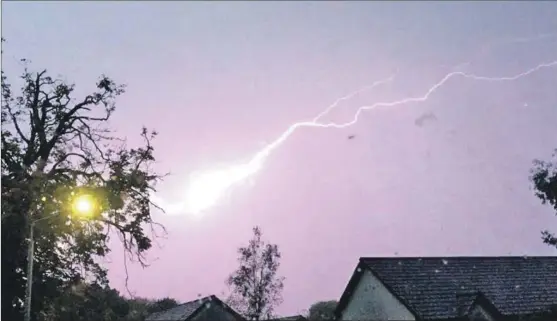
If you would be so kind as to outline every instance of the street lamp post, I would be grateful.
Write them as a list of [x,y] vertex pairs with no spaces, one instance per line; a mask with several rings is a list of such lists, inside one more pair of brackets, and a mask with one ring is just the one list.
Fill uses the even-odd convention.
[[27,278],[26,283],[25,302],[24,321],[31,321],[31,303],[32,299],[31,294],[32,296],[33,274],[34,252],[34,226],[35,222],[29,219],[29,239],[28,243],[27,264]]
[[[25,298],[24,313],[24,321],[31,321],[31,308],[32,298],[33,276],[34,254],[34,231],[35,223],[42,220],[50,218],[55,215],[50,215],[36,220],[34,220],[30,216],[28,221],[29,229],[29,237],[27,252],[27,274]],[[94,200],[91,195],[84,194],[75,198],[72,205],[72,212],[78,214],[83,217],[90,217],[95,210],[95,205]]]

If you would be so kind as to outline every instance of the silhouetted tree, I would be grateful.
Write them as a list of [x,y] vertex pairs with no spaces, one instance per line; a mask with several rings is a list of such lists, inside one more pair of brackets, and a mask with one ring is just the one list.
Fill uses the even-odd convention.
[[325,320],[334,320],[334,312],[338,303],[336,300],[330,300],[328,301],[320,301],[313,304],[309,307],[308,319],[312,321]]
[[[2,320],[21,320],[25,287],[28,237],[30,221],[35,221],[35,250],[33,286],[32,319],[36,320],[69,285],[78,283],[86,277],[104,287],[107,283],[106,272],[96,259],[109,253],[108,236],[119,234],[127,254],[145,265],[144,253],[152,246],[144,228],[154,225],[150,212],[151,205],[149,196],[160,176],[150,170],[155,159],[151,142],[156,133],[150,133],[144,128],[141,133],[145,144],[137,148],[128,148],[123,140],[112,135],[106,125],[116,108],[115,99],[124,93],[124,88],[103,75],[90,93],[81,98],[75,96],[75,85],[48,76],[47,71],[30,72],[25,61],[25,67],[21,76],[22,86],[19,90],[13,90],[2,70],[1,85],[2,100],[1,109],[1,182],[2,204],[1,208],[2,292]],[[92,220],[85,221],[74,218],[70,206],[72,195],[83,192],[93,194],[97,200],[99,212]]]
[[164,298],[156,300],[137,298],[128,299],[120,295],[118,291],[107,286],[103,286],[93,283],[80,282],[70,286],[67,286],[64,292],[59,297],[52,301],[49,307],[43,311],[40,319],[44,321],[89,321],[93,320],[108,321],[144,321],[148,315],[175,307],[180,303],[171,298]]
[[174,299],[170,298],[166,298],[160,299],[153,302],[147,306],[147,310],[148,314],[150,314],[167,310],[175,307],[179,305],[179,303]]
[[240,265],[237,270],[230,275],[227,282],[232,291],[228,303],[239,312],[250,320],[259,320],[271,318],[275,307],[282,303],[282,293],[284,277],[280,277],[277,273],[279,268],[281,255],[277,245],[267,243],[262,240],[262,233],[260,227],[253,227],[253,237],[249,242],[248,246],[239,248],[238,250],[239,256],[238,260]]
[[[557,148],[553,155],[553,160],[548,162],[539,160],[534,161],[534,168],[532,171],[531,179],[534,185],[535,195],[540,198],[543,204],[548,204],[553,207],[553,208],[557,216]],[[547,244],[551,246],[557,247],[557,237],[546,229],[542,234],[543,241]]]
[[97,284],[89,284],[81,282],[67,288],[60,297],[56,298],[48,309],[44,313],[42,319],[46,321],[87,321],[92,320],[115,321],[125,321],[130,311],[130,306],[128,302],[124,297],[120,296],[119,292],[106,286],[101,286]]

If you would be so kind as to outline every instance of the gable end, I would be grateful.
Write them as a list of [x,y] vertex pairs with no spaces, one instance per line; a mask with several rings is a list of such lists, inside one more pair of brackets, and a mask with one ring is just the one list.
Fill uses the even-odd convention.
[[[347,286],[340,299],[334,313],[336,318],[339,319],[345,315],[347,308],[352,304],[367,304],[376,302],[374,295],[377,295],[384,300],[379,300],[378,305],[389,309],[391,315],[394,310],[400,310],[394,314],[400,313],[405,314],[407,319],[420,320],[418,314],[394,291],[366,264],[360,260],[349,281]],[[354,295],[360,291],[366,292],[363,294],[358,294],[358,298],[366,298],[354,302]],[[370,294],[366,291],[372,291]],[[397,315],[397,318],[402,317]],[[362,307],[361,309],[366,309]],[[390,316],[385,317],[390,318]]]

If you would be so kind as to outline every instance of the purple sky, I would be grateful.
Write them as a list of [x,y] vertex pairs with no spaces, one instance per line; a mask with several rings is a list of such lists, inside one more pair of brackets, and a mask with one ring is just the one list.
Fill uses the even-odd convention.
[[[344,102],[329,119],[339,122],[350,120],[358,106],[422,95],[457,64],[465,71],[488,76],[512,76],[542,63],[557,60],[557,36],[539,37],[557,30],[557,3],[551,2],[412,2],[275,2],[246,3],[234,2],[119,2],[46,3],[14,2],[3,3],[3,36],[9,40],[4,52],[4,68],[10,75],[17,70],[16,58],[28,57],[36,68],[45,68],[76,83],[83,94],[103,72],[128,85],[112,125],[133,143],[143,123],[161,132],[156,144],[159,170],[173,173],[160,187],[160,196],[178,201],[189,172],[246,160],[296,122],[311,119],[339,97],[400,70],[394,82]],[[151,253],[151,267],[130,266],[130,287],[137,295],[151,297],[171,296],[183,301],[225,290],[224,279],[236,266],[236,248],[248,241],[253,225],[260,224],[267,239],[279,245],[284,257],[280,271],[287,279],[280,314],[295,314],[318,300],[339,298],[360,256],[555,254],[555,250],[541,244],[540,229],[557,226],[549,207],[541,206],[529,188],[528,173],[534,158],[548,158],[557,144],[557,68],[548,68],[514,82],[479,82],[455,77],[425,102],[367,111],[351,129],[300,129],[269,157],[262,170],[246,184],[233,189],[226,199],[201,217],[156,215],[169,234]],[[112,285],[123,291],[125,275],[121,249],[115,248],[109,264]],[[418,125],[414,122],[426,113],[436,115]]]

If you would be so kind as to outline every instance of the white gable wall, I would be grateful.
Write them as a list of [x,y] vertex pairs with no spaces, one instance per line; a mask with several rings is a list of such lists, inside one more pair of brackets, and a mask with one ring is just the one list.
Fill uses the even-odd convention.
[[355,288],[351,297],[348,303],[340,315],[341,320],[368,320],[372,321],[377,320],[415,320],[415,318],[409,310],[397,299],[386,288],[369,270],[365,270],[362,275],[358,284]]

